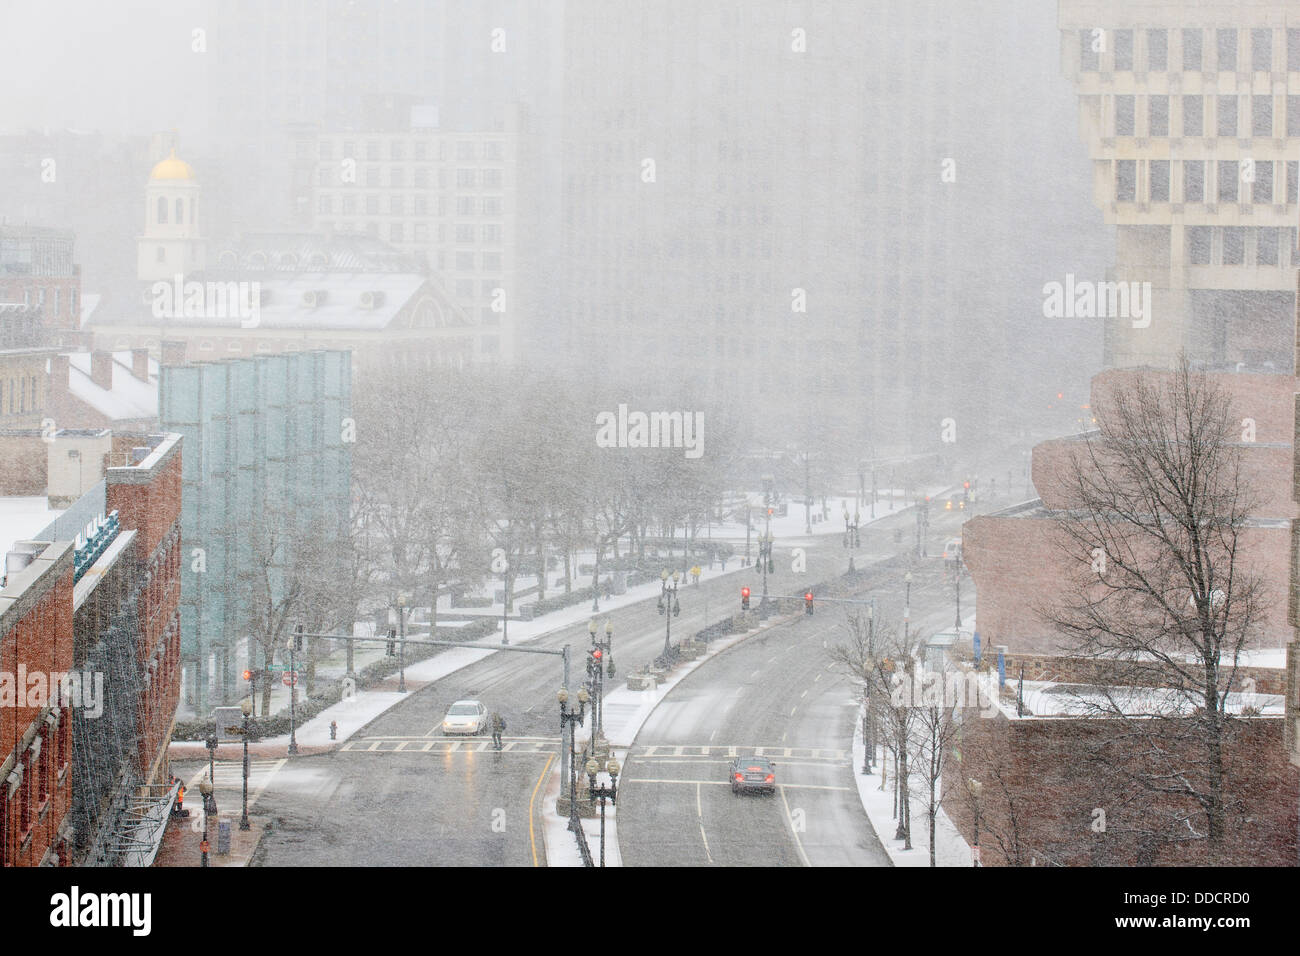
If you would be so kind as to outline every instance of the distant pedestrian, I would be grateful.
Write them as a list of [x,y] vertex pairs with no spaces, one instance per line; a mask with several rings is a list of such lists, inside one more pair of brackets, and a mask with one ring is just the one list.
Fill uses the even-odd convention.
[[337,740],[337,722],[332,720],[330,724],[330,740]]
[[506,727],[506,723],[503,717],[499,713],[494,711],[491,716],[492,735],[494,748],[498,751],[502,749],[502,736]]

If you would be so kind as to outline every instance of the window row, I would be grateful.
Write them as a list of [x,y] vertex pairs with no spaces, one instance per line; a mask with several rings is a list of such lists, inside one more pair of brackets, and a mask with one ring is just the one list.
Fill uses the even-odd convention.
[[[411,187],[419,189],[433,188],[434,179],[439,189],[447,189],[451,180],[448,168],[438,168],[434,177],[434,170],[428,167],[418,167],[413,170],[408,184],[406,170],[399,167],[389,167],[386,183],[380,167],[366,167],[362,172],[362,185],[371,188],[404,188]],[[460,168],[455,169],[455,187],[461,189],[501,189],[504,183],[503,170],[498,168]],[[330,165],[317,168],[317,186],[351,186],[356,184],[355,176],[345,180],[342,167]]]
[[483,197],[456,196],[454,204],[449,202],[447,197],[438,197],[435,201],[423,196],[389,195],[387,203],[383,203],[383,194],[368,194],[362,197],[349,193],[339,195],[324,193],[317,196],[317,213],[322,214],[334,214],[336,206],[342,215],[355,215],[361,207],[367,215],[379,215],[385,205],[389,215],[405,215],[408,208],[413,215],[447,217],[453,214],[458,217],[501,216],[503,212],[503,203],[501,197]]
[[[1223,95],[1208,97],[1200,95],[1185,95],[1178,98],[1181,108],[1181,137],[1198,137],[1207,135],[1206,112],[1209,99],[1214,101],[1213,135],[1221,137],[1300,137],[1300,95],[1286,96],[1285,133],[1281,116],[1275,116],[1274,99],[1271,95],[1255,95],[1251,96]],[[1171,135],[1171,96],[1150,94],[1146,99],[1146,136],[1163,137]],[[1116,136],[1139,136],[1136,123],[1138,96],[1117,94],[1114,98],[1114,116],[1113,131]]]
[[[1265,204],[1281,203],[1283,194],[1277,164],[1270,161],[1247,160],[1210,161],[1196,160],[1179,162],[1182,174],[1181,192],[1176,196],[1171,179],[1173,160],[1142,160],[1146,175],[1145,188],[1140,190],[1138,180],[1139,160],[1115,160],[1115,202],[1188,203],[1206,203],[1219,202]],[[1296,203],[1300,176],[1300,162],[1286,162],[1285,203]]]
[[[385,228],[376,222],[347,221],[337,222],[324,221],[319,224],[322,229],[343,234],[365,234],[377,238],[383,237],[394,243],[412,242],[417,243],[426,243],[430,242],[445,243],[447,239],[444,226],[438,226],[435,234],[426,223],[413,223],[409,229],[405,223],[389,223]],[[459,244],[472,244],[476,242],[473,226],[456,226],[455,242]],[[495,271],[500,269],[501,253],[483,252],[482,257],[482,270]],[[485,232],[481,242],[501,243],[499,232],[495,238],[490,238],[484,226]]]
[[[1148,30],[1087,28],[1079,30],[1081,70],[1094,73],[1102,69],[1102,56],[1112,54],[1109,69],[1117,72],[1141,70],[1147,72],[1166,72],[1170,70],[1170,33],[1175,32],[1180,43],[1180,70],[1185,71],[1203,71],[1234,72],[1248,68],[1253,72],[1272,72],[1275,67],[1272,28],[1263,27],[1240,31],[1235,28],[1203,29],[1191,28],[1174,31],[1155,29]],[[1290,72],[1300,71],[1300,29],[1288,27],[1285,31],[1285,69]],[[1248,45],[1244,59],[1238,55],[1242,33]],[[1143,51],[1137,51],[1134,46],[1139,36],[1143,39]]]
[[[448,161],[454,157],[458,161],[473,161],[478,160],[499,161],[504,158],[504,140],[474,141],[457,141],[454,145],[447,141],[416,141],[407,149],[408,144],[402,140],[366,140],[364,144],[364,160],[369,161],[403,161],[410,159],[417,161]],[[342,141],[341,150],[336,155],[334,141],[323,140],[318,143],[299,141],[296,147],[296,158],[305,160],[315,158],[324,161],[339,159],[363,159],[355,141]]]
[[1186,230],[1187,261],[1189,265],[1198,266],[1224,265],[1285,266],[1300,266],[1300,251],[1296,245],[1296,230],[1292,228],[1194,226]]

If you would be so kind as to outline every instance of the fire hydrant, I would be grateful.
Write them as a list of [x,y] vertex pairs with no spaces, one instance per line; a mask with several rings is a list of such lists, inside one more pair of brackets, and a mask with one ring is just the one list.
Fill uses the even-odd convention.
[[330,726],[330,740],[337,740],[337,721],[331,721]]

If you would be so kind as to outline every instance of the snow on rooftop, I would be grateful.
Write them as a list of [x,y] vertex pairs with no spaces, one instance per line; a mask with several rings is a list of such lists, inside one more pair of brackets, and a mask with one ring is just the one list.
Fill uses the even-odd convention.
[[16,541],[28,539],[37,534],[63,513],[62,510],[49,508],[47,497],[43,496],[0,496],[0,556],[11,549]]
[[69,355],[69,393],[112,420],[145,419],[156,418],[158,413],[158,379],[159,369],[157,361],[150,357],[148,366],[149,382],[145,382],[136,377],[132,370],[133,357],[131,351],[113,351],[112,390],[106,390],[95,384],[91,377],[92,358],[90,352],[76,352]]

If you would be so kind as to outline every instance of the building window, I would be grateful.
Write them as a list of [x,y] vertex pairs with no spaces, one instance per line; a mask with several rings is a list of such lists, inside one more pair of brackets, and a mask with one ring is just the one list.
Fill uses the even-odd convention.
[[1182,65],[1184,71],[1201,71],[1203,66],[1202,33],[1201,29],[1182,29]]
[[456,184],[458,188],[474,188],[476,184],[476,170],[468,168],[457,168]]
[[1134,32],[1130,29],[1113,31],[1114,61],[1114,71],[1132,71],[1134,62],[1133,52],[1134,48]]
[[421,223],[415,223],[413,227],[414,231],[414,240],[417,242],[427,242],[429,235],[428,223],[419,222]]
[[1184,95],[1182,99],[1183,109],[1183,136],[1204,136],[1204,101],[1201,95]]
[[416,189],[427,189],[429,184],[429,171],[427,167],[418,167],[414,172],[414,180],[413,184]]
[[488,160],[499,161],[503,158],[503,144],[499,141],[489,141],[484,144],[484,158]]
[[181,198],[177,198],[175,202],[175,223],[179,225],[183,224],[184,222],[183,200]]
[[416,196],[413,200],[413,215],[420,216],[426,216],[428,213],[428,204],[427,199],[423,196]]
[[457,146],[456,157],[458,161],[471,161],[475,159],[475,143],[467,141],[458,141]]
[[1205,196],[1205,167],[1203,161],[1183,161],[1184,185],[1184,202],[1204,202]]
[[342,198],[342,214],[347,215],[354,215],[356,211],[356,196],[349,194],[345,194]]
[[403,143],[399,140],[395,140],[390,143],[390,158],[395,161],[400,161],[404,159],[404,150]]
[[395,188],[403,188],[405,184],[404,181],[404,172],[402,168],[398,167],[391,167],[389,177],[389,186]]
[[379,196],[376,194],[368,194],[365,198],[365,211],[367,215],[379,215]]
[[156,249],[156,263],[164,263],[166,260],[166,255],[165,248],[159,245]]
[[1245,260],[1245,237],[1246,229],[1242,227],[1224,227],[1222,231],[1223,239],[1223,265],[1243,265]]
[[1217,135],[1221,137],[1236,137],[1238,128],[1237,105],[1237,98],[1233,95],[1222,95],[1217,97]]
[[1286,135],[1289,137],[1300,137],[1300,96],[1294,95],[1288,95],[1286,108],[1287,112],[1287,126]]
[[1286,188],[1287,204],[1293,204],[1297,202],[1297,180],[1300,173],[1300,162],[1294,161],[1288,161],[1286,165],[1287,183]]
[[404,209],[403,197],[399,195],[390,196],[390,215],[403,215],[403,207]]
[[456,215],[466,217],[473,216],[475,212],[475,201],[473,197],[467,196],[458,196],[456,199]]
[[1300,71],[1300,29],[1296,28],[1287,28],[1287,70],[1293,72]]
[[1151,29],[1147,31],[1148,61],[1148,70],[1152,72],[1166,72],[1168,67],[1168,32],[1163,29]]
[[156,206],[156,220],[158,224],[168,224],[168,211],[167,200],[163,197],[159,197]]
[[1187,228],[1187,246],[1190,265],[1210,265],[1212,261],[1212,243],[1213,228],[1206,226],[1195,226]]
[[329,195],[320,195],[318,198],[318,206],[317,210],[318,214],[332,214],[333,210],[332,197]]
[[1218,201],[1223,202],[1236,202],[1239,194],[1238,180],[1239,174],[1239,162],[1235,161],[1218,161]]
[[1219,72],[1234,72],[1237,68],[1237,30],[1232,28],[1225,28],[1216,30],[1217,56],[1217,68]]
[[1277,266],[1279,262],[1280,244],[1280,230],[1273,228],[1261,228],[1257,230],[1256,264],[1260,266]]
[[1257,28],[1251,30],[1251,42],[1252,70],[1256,72],[1270,72],[1272,68],[1272,30],[1267,28]]
[[1254,95],[1252,99],[1252,135],[1258,137],[1268,137],[1273,135],[1273,115],[1272,97],[1268,95]]
[[389,229],[390,237],[390,241],[395,242],[402,242],[404,239],[404,231],[402,223],[391,223]]
[[500,243],[502,240],[502,227],[498,224],[488,224],[483,226],[483,233],[482,238],[485,243]]
[[1094,48],[1093,30],[1086,28],[1079,30],[1081,70],[1085,72],[1095,72],[1099,70],[1099,53]]
[[1133,202],[1136,197],[1136,160],[1116,160],[1116,202]]
[[371,140],[366,142],[366,159],[370,161],[378,161],[380,157],[379,145],[377,141]]
[[473,243],[475,240],[475,227],[472,225],[460,224],[455,227],[455,241],[458,243]]
[[1130,95],[1116,95],[1115,100],[1115,136],[1135,136],[1135,97]]
[[482,200],[482,210],[484,216],[490,216],[494,217],[502,215],[502,202],[500,198],[496,197],[487,197]]
[[416,141],[414,148],[414,159],[417,161],[426,161],[428,157],[428,145],[427,141]]
[[368,187],[376,188],[381,185],[380,178],[380,172],[378,167],[368,166],[365,170],[365,177],[364,184]]
[[1149,126],[1149,135],[1164,137],[1169,135],[1169,97],[1160,95],[1153,95],[1148,98]]
[[502,267],[502,257],[500,253],[484,253],[482,257],[482,263],[484,271],[496,273],[500,272]]
[[483,172],[483,187],[491,189],[500,189],[502,186],[502,171],[499,169],[485,169]]
[[1252,190],[1253,202],[1257,204],[1268,204],[1273,202],[1274,190],[1274,167],[1272,161],[1256,161],[1254,171],[1255,179]]
[[322,140],[319,144],[319,159],[322,161],[330,161],[332,158],[332,142],[328,140]]
[[457,272],[469,272],[474,270],[474,254],[469,252],[457,252],[455,255],[455,267]]
[[1170,162],[1166,160],[1152,160],[1150,164],[1150,201],[1154,203],[1167,203],[1170,199]]

